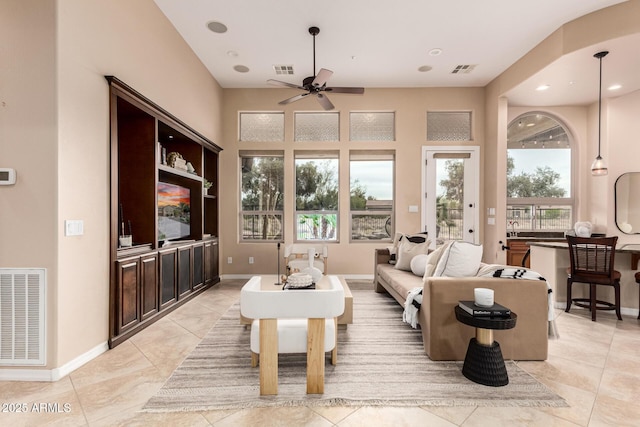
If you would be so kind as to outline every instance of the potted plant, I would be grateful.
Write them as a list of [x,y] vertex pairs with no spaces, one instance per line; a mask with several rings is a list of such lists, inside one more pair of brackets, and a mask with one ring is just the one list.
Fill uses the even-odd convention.
[[203,178],[203,187],[205,191],[205,193],[208,193],[208,190],[212,187],[213,183],[209,181],[205,178]]

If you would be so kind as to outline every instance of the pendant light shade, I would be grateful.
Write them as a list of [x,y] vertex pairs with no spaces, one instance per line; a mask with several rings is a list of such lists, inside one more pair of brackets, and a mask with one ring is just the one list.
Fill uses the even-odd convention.
[[606,56],[610,52],[606,51],[595,53],[594,57],[599,59],[599,85],[598,108],[598,154],[596,158],[591,167],[592,175],[597,176],[608,175],[608,170],[604,161],[601,156],[601,116],[602,94],[602,58]]

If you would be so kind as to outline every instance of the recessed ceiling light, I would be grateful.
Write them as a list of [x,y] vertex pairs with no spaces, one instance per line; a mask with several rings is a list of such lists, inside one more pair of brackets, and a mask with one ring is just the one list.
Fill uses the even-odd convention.
[[206,24],[208,29],[213,32],[218,33],[224,33],[228,30],[227,26],[222,23],[215,21],[211,21]]
[[617,90],[621,88],[622,86],[619,84],[615,84],[610,86],[609,85],[608,90]]
[[243,65],[237,65],[233,67],[234,70],[241,73],[245,73],[249,72],[249,68]]
[[427,72],[432,70],[432,67],[427,65],[424,65],[418,68],[419,73],[420,72]]
[[550,88],[550,85],[546,84],[544,84],[539,86],[535,89],[538,91],[544,91]]
[[232,50],[228,50],[230,51],[227,51],[227,55],[231,57],[236,57],[238,56],[238,52]]
[[430,56],[439,56],[444,51],[440,48],[434,48],[430,50],[429,53]]

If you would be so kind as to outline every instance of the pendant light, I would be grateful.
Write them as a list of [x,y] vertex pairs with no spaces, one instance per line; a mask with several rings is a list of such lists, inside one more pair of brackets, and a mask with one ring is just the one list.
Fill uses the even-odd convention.
[[606,56],[610,52],[606,51],[602,51],[595,54],[594,57],[599,59],[600,64],[599,81],[598,113],[598,154],[596,158],[591,167],[591,171],[592,175],[597,176],[602,176],[608,174],[608,170],[604,161],[601,156],[601,115],[602,93],[602,58]]

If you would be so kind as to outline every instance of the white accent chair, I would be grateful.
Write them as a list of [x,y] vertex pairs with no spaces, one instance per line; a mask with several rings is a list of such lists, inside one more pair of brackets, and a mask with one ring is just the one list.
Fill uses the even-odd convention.
[[326,245],[293,244],[286,246],[284,251],[285,265],[289,267],[292,271],[295,269],[301,271],[310,266],[309,260],[312,259],[312,266],[320,270],[325,276],[327,273],[328,250]]
[[344,289],[337,276],[328,276],[329,289],[301,290],[280,290],[272,286],[266,290],[261,290],[261,277],[255,276],[241,289],[240,308],[242,316],[254,319],[251,328],[251,337],[252,367],[256,366],[259,356],[260,376],[260,395],[277,395],[278,371],[278,353],[307,353],[307,394],[320,394],[324,392],[324,383],[325,353],[331,351],[331,363],[335,365],[337,361],[337,317],[343,313],[345,305]]

